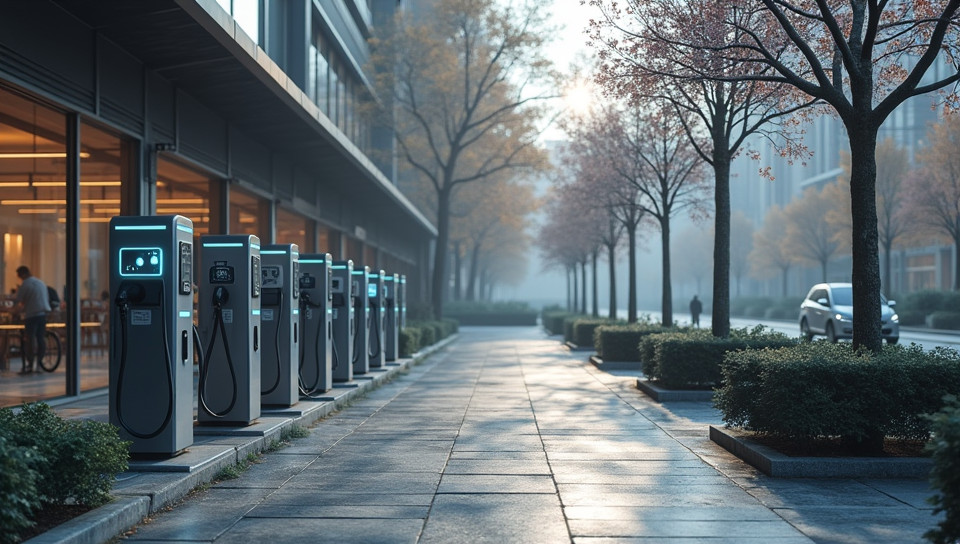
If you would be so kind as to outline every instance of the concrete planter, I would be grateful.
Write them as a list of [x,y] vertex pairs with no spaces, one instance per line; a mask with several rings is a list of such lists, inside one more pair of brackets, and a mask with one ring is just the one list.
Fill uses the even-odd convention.
[[593,365],[602,370],[642,370],[642,362],[638,361],[606,361],[595,355],[588,358]]
[[752,433],[740,430],[710,426],[709,433],[711,440],[769,476],[787,478],[927,478],[932,467],[932,460],[927,458],[833,457],[792,457],[750,440]]
[[688,401],[703,402],[712,401],[715,392],[711,390],[684,390],[666,389],[650,381],[643,378],[637,378],[637,388],[657,402],[684,401]]

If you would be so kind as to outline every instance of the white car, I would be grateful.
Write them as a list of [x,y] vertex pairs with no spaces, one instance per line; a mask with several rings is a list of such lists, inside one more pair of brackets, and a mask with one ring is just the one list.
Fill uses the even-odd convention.
[[[853,330],[853,316],[852,283],[821,283],[813,286],[801,304],[799,319],[801,334],[807,341],[812,340],[815,335],[824,335],[831,342],[852,338]],[[888,301],[881,293],[881,336],[889,344],[896,344],[899,340],[899,318],[893,308],[895,301]]]

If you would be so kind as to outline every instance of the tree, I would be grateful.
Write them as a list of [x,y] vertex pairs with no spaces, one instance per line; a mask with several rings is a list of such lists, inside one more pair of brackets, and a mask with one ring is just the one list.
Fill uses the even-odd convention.
[[431,301],[436,318],[442,317],[450,234],[450,208],[453,191],[462,185],[484,181],[501,172],[539,168],[545,160],[535,143],[540,132],[536,125],[543,115],[541,104],[549,97],[548,91],[531,95],[532,87],[550,82],[551,69],[543,54],[544,14],[535,1],[518,7],[504,6],[493,0],[437,0],[429,10],[401,18],[382,35],[371,41],[376,87],[387,111],[395,114],[379,117],[393,120],[392,127],[402,158],[433,191],[436,201],[437,241],[433,267]]
[[612,93],[635,100],[662,99],[670,102],[684,123],[686,134],[699,154],[714,170],[714,229],[712,334],[721,338],[729,335],[730,255],[730,165],[752,135],[771,138],[774,133],[783,135],[786,143],[780,151],[792,155],[800,152],[788,137],[788,116],[810,104],[780,82],[754,81],[741,77],[750,67],[731,66],[723,62],[724,49],[755,33],[766,34],[765,21],[745,21],[736,26],[723,25],[739,2],[718,2],[714,0],[626,0],[622,3],[615,0],[589,0],[603,11],[603,18],[593,26],[592,39],[600,50],[602,66],[597,79]]
[[781,296],[786,297],[788,293],[788,274],[791,267],[797,260],[797,255],[787,248],[784,241],[787,236],[787,228],[788,220],[784,210],[774,204],[767,212],[760,228],[754,233],[753,248],[748,257],[753,277],[760,279],[770,278],[777,274],[781,275],[782,283]]
[[941,124],[932,126],[928,138],[929,146],[918,154],[918,160],[923,169],[907,178],[904,189],[904,206],[906,214],[934,233],[945,235],[953,241],[956,260],[955,267],[956,273],[953,279],[953,290],[960,290],[960,155],[957,151],[960,147],[960,116],[953,114],[946,116]]
[[796,255],[798,259],[820,264],[822,281],[827,282],[827,266],[830,259],[837,251],[840,246],[836,228],[825,219],[825,215],[835,206],[835,202],[830,200],[826,192],[812,186],[805,190],[800,198],[792,201],[784,207],[783,211],[786,219],[786,238],[781,242],[786,250]]
[[[892,289],[890,256],[894,243],[909,232],[912,220],[902,212],[903,183],[910,169],[910,161],[906,148],[897,144],[892,138],[887,138],[878,143],[876,155],[877,164],[876,195],[878,222],[878,238],[884,254],[884,269],[881,277],[882,283],[889,293]],[[845,174],[825,188],[829,199],[834,203],[834,207],[826,216],[827,221],[835,225],[840,232],[847,234],[851,232],[850,179],[851,166],[849,153],[841,152],[841,166]],[[847,235],[838,240],[844,248],[850,249],[851,236]]]
[[741,279],[749,270],[749,255],[753,246],[754,229],[753,222],[744,214],[738,211],[733,213],[731,217],[730,262],[731,272],[736,281],[736,296],[741,296]]
[[[673,47],[708,55],[717,62],[703,70],[701,76],[711,81],[750,81],[773,85],[789,85],[828,106],[838,115],[848,133],[851,155],[850,194],[851,205],[853,303],[858,318],[853,325],[853,347],[879,352],[882,346],[876,186],[877,170],[876,156],[878,129],[891,113],[909,98],[955,86],[960,79],[958,25],[959,0],[853,0],[846,2],[799,0],[734,0],[726,3],[725,27],[738,34],[737,42],[710,42],[694,32]],[[930,70],[941,57],[943,70]]]
[[656,104],[650,109],[632,101],[624,111],[610,110],[604,124],[606,140],[617,143],[608,158],[615,172],[626,182],[635,186],[641,195],[639,203],[643,212],[659,226],[661,237],[662,263],[662,324],[673,324],[670,246],[670,220],[678,213],[685,210],[696,216],[704,213],[703,196],[705,185],[701,170],[702,162],[683,130],[683,123],[666,104]]

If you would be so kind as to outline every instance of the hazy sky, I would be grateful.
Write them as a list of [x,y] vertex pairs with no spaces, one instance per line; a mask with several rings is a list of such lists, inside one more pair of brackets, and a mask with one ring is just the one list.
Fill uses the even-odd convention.
[[585,44],[586,38],[583,32],[591,16],[595,16],[596,10],[587,6],[582,6],[579,0],[553,0],[552,16],[557,25],[563,25],[558,38],[550,48],[551,56],[558,68],[565,69],[575,59],[577,54],[589,50]]

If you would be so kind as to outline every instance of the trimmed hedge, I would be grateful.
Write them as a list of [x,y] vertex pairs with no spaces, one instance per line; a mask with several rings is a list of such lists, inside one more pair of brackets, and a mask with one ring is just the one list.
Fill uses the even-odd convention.
[[668,388],[711,387],[721,384],[722,378],[721,366],[727,353],[748,348],[757,349],[786,347],[795,345],[798,341],[781,333],[769,332],[761,326],[752,329],[732,329],[729,338],[716,338],[709,331],[701,329],[650,335],[643,339],[639,348],[643,365],[643,371],[647,378]]
[[577,321],[587,319],[595,319],[590,316],[579,314],[571,314],[563,319],[563,327],[562,329],[565,342],[574,342],[574,327]]
[[960,541],[960,403],[956,397],[951,395],[944,398],[945,406],[937,413],[929,417],[934,438],[927,444],[927,451],[931,453],[934,465],[931,474],[932,487],[938,492],[928,500],[934,507],[934,514],[944,513],[943,519],[938,524],[938,528],[925,533],[925,538],[937,544],[947,544]]
[[46,505],[72,504],[98,506],[109,501],[115,475],[128,469],[129,442],[120,440],[116,427],[106,423],[89,420],[63,420],[45,403],[25,404],[17,414],[10,408],[0,409],[0,519],[5,530],[0,535],[0,542],[19,542],[18,532],[34,524],[30,518],[36,508]]
[[409,357],[414,353],[420,349],[421,329],[417,327],[405,327],[399,331],[399,339],[398,346],[399,356],[404,358]]
[[640,342],[645,336],[662,333],[666,330],[661,325],[652,323],[636,323],[624,325],[616,324],[603,325],[596,328],[594,335],[594,347],[599,357],[605,361],[625,361],[630,362],[642,360],[639,350]]
[[[451,317],[438,320],[412,322],[401,331],[401,338],[399,347],[401,356],[409,356],[423,348],[430,346],[459,331],[459,322]],[[413,342],[413,336],[417,336],[417,342]],[[404,342],[410,342],[406,346]]]
[[543,327],[552,335],[563,334],[564,331],[563,326],[564,321],[567,317],[579,315],[572,312],[561,310],[544,310],[541,315],[542,323]]
[[503,302],[493,303],[471,302],[452,302],[447,304],[444,310],[445,315],[456,320],[463,325],[498,326],[529,326],[536,325],[538,312],[524,302]]
[[594,338],[596,329],[602,326],[611,324],[622,323],[617,321],[606,319],[608,318],[597,318],[592,317],[588,318],[580,318],[573,322],[572,342],[578,346],[582,347],[595,346]]
[[936,311],[926,317],[926,324],[932,328],[939,329],[945,329],[956,330],[960,329],[960,312],[952,311]]
[[764,433],[805,441],[830,437],[841,437],[852,446],[866,453],[882,451],[883,436],[924,441],[930,435],[930,421],[922,415],[940,410],[944,395],[960,393],[960,353],[940,348],[925,353],[920,346],[884,346],[882,353],[871,355],[854,351],[852,345],[844,343],[812,342],[779,349],[749,350],[727,354],[722,365],[723,383],[714,400],[726,423]]

